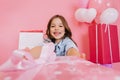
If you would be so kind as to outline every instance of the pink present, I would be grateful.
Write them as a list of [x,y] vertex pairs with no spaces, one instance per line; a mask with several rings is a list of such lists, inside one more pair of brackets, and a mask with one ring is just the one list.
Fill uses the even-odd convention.
[[93,24],[93,25],[89,27],[89,39],[90,43],[89,41],[90,45],[90,61],[95,62],[93,63],[108,64],[116,62],[119,62],[120,60],[119,48],[118,39],[117,25],[113,25],[99,24]]

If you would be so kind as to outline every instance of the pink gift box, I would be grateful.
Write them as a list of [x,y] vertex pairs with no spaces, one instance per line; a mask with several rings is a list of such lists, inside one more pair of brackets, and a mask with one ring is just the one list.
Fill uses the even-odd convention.
[[105,64],[109,64],[113,63],[118,62],[120,61],[119,46],[118,42],[118,38],[117,25],[113,25],[99,24],[93,24],[93,25],[89,27],[89,35],[90,51],[90,61],[94,62],[95,63]]

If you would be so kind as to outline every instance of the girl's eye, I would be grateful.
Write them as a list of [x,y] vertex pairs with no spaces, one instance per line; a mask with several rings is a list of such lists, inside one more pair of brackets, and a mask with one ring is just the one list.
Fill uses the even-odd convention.
[[58,27],[62,27],[64,26],[60,26]]
[[56,26],[52,26],[50,27],[54,27]]

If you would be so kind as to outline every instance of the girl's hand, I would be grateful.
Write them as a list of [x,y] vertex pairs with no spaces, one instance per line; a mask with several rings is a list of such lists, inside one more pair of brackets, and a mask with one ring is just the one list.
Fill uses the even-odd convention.
[[28,47],[24,48],[26,49],[22,49],[25,51],[30,52],[30,48]]
[[[24,49],[23,50],[31,54],[34,59],[35,59],[39,58],[41,53],[42,47],[43,46],[36,46],[30,49],[29,47],[27,47]],[[27,60],[28,59],[24,56],[23,55],[23,59]]]
[[81,53],[80,56],[80,58],[86,59],[86,54],[85,53]]
[[34,48],[30,49],[29,53],[33,56],[34,59],[38,59],[40,56],[42,48],[42,46],[35,46]]
[[86,57],[85,53],[80,53],[74,48],[70,48],[67,52],[67,54],[65,55],[70,56],[77,56],[81,58],[86,59]]

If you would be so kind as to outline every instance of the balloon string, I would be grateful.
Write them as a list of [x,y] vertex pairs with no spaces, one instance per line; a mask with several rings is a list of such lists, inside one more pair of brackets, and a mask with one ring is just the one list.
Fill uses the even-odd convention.
[[105,32],[106,32],[108,28],[108,24],[106,24],[105,28]]
[[96,62],[98,65],[98,25],[96,23]]
[[108,28],[108,35],[109,41],[110,53],[111,63],[113,63],[112,50],[111,41],[110,30],[110,26],[108,25],[107,24]]

